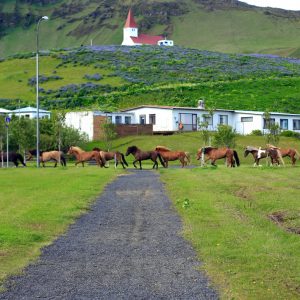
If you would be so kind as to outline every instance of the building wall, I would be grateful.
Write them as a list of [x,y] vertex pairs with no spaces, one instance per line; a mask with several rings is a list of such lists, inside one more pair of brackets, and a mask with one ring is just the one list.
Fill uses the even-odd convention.
[[65,124],[70,127],[72,127],[78,130],[82,133],[86,133],[88,136],[89,140],[93,140],[94,129],[93,118],[93,112],[91,111],[85,111],[83,112],[72,112],[66,113],[66,117]]
[[140,120],[141,116],[145,116],[145,124],[150,124],[150,114],[154,114],[155,116],[156,121],[153,125],[153,131],[173,131],[175,130],[174,126],[174,122],[172,110],[171,109],[153,108],[140,108],[131,110],[135,115],[135,120],[137,124],[141,124]]

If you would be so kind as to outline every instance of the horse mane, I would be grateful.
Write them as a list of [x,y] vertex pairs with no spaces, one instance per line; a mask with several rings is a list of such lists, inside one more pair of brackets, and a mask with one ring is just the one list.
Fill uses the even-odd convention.
[[138,149],[138,147],[134,145],[127,148],[131,150],[129,151],[137,151]]
[[169,152],[172,150],[164,146],[156,146],[155,151],[160,151]]
[[256,147],[252,146],[247,146],[245,149],[245,151],[250,151],[248,152],[257,151],[260,150]]
[[81,147],[75,146],[71,146],[73,150],[79,152],[79,153],[86,152],[80,148]]
[[266,147],[272,149],[279,149],[280,151],[280,148],[275,146],[271,144],[266,144]]
[[216,147],[208,146],[201,148],[203,149],[203,153],[206,154],[207,154],[214,149],[218,149]]
[[99,151],[97,152],[104,151],[99,148],[99,147],[95,147],[91,150],[94,151]]

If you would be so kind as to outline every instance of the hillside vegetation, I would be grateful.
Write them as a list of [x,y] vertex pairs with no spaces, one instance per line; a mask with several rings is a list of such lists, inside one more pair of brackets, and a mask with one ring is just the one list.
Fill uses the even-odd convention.
[[[70,110],[88,108],[107,110],[115,110],[143,104],[152,104],[186,106],[196,106],[198,99],[204,99],[208,107],[231,109],[238,109],[300,113],[300,60],[258,55],[243,55],[227,54],[176,47],[165,48],[148,46],[148,47],[95,46],[66,50],[55,50],[41,53],[40,62],[40,99],[42,107],[48,109],[65,109]],[[0,62],[0,93],[1,107],[12,109],[30,104],[35,106],[35,60],[34,53],[12,56]]]
[[0,4],[0,56],[6,56],[22,51],[35,51],[35,29],[37,21],[42,15],[48,15],[51,20],[42,24],[40,38],[42,48],[47,49],[67,47],[77,47],[81,45],[90,45],[91,41],[96,45],[111,44],[120,45],[122,41],[123,28],[128,10],[132,7],[141,32],[155,34],[162,34],[174,40],[176,45],[204,50],[217,51],[228,53],[269,53],[287,56],[299,57],[299,50],[300,38],[299,34],[300,18],[300,13],[275,9],[254,7],[235,0],[221,0],[217,1],[209,0],[149,0],[145,1],[98,0],[2,0]]

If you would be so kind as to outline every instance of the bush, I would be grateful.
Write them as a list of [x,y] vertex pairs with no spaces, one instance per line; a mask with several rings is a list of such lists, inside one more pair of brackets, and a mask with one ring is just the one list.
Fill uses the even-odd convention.
[[295,132],[290,130],[284,130],[286,131],[282,131],[280,135],[285,137],[289,137],[300,138],[300,133]]
[[213,138],[213,145],[219,147],[228,147],[232,148],[235,147],[235,140],[237,135],[235,131],[231,126],[227,125],[218,125],[218,129]]
[[250,135],[258,136],[262,136],[263,134],[261,130],[257,129],[258,130],[253,130]]

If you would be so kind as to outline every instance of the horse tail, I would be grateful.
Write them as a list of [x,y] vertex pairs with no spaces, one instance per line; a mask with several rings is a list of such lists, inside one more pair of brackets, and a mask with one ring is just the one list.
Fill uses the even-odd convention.
[[99,155],[98,157],[101,167],[108,168],[106,165],[106,161],[104,153],[104,151],[100,151],[99,153],[98,151]]
[[282,155],[279,149],[276,149],[277,154],[282,165],[285,166],[285,164],[283,160]]
[[128,167],[128,164],[123,153],[120,153],[120,154],[122,158],[122,162]]
[[237,166],[240,166],[240,161],[236,150],[233,150],[233,153]]
[[191,160],[190,157],[190,153],[188,152],[184,152],[185,156],[184,159],[187,164],[190,164]]
[[63,156],[62,153],[60,158],[63,166],[66,166],[66,160],[64,156],[64,154]]
[[21,154],[17,153],[16,156],[18,160],[19,158],[19,161],[23,164],[21,165],[26,166],[26,164],[25,164],[23,156]]
[[157,151],[157,155],[160,161],[161,165],[165,168],[166,168],[165,162],[162,157],[160,153],[158,152]]

